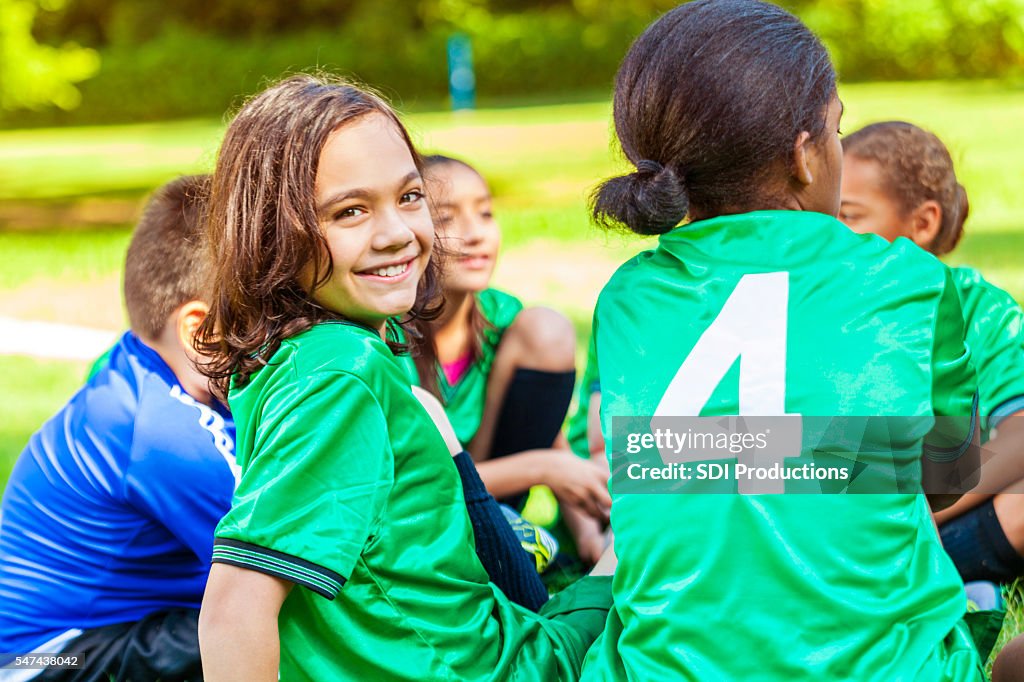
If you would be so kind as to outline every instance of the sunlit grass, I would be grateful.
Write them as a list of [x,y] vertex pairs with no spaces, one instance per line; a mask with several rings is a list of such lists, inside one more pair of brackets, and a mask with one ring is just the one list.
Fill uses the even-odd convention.
[[[597,103],[481,110],[465,113],[418,113],[405,117],[412,135],[422,150],[459,156],[475,164],[488,179],[494,192],[506,248],[512,253],[540,237],[564,248],[559,268],[588,267],[575,261],[573,244],[603,239],[587,219],[586,197],[598,180],[625,168],[611,144],[611,109],[607,101]],[[1019,170],[1024,156],[1024,87],[1003,82],[856,84],[840,88],[846,111],[842,127],[848,133],[871,121],[905,119],[935,131],[951,149],[972,206],[965,240],[949,261],[977,266],[991,280],[1024,301],[1024,181]],[[138,198],[178,174],[211,171],[224,125],[219,120],[193,120],[141,125],[0,131],[0,201],[16,202],[45,211],[49,201],[72,202],[88,196]],[[49,291],[74,288],[119,273],[131,226],[123,225],[95,230],[57,228],[0,234],[0,295],[39,280],[50,282]],[[67,400],[85,377],[86,364],[0,356],[0,483],[5,482],[15,459],[34,430]],[[1009,592],[1010,610],[1000,643],[1024,631],[1022,590],[1019,584]],[[562,306],[584,336],[592,314],[587,303],[593,292],[587,291]],[[646,242],[636,240],[620,245],[623,259]]]
[[[566,247],[558,268],[588,267],[586,262],[576,263],[572,244],[605,239],[587,220],[586,197],[598,180],[625,168],[611,142],[611,110],[609,102],[416,114],[405,118],[421,149],[463,157],[477,166],[489,180],[496,197],[496,212],[503,227],[505,248],[512,253],[539,237]],[[1024,298],[1024,269],[1018,259],[1024,251],[1024,190],[1018,169],[1024,154],[1024,88],[999,82],[859,84],[841,87],[846,111],[842,127],[847,133],[868,122],[900,117],[936,130],[953,150],[961,177],[971,196],[972,212],[964,242],[949,261],[972,264],[1020,300]],[[49,202],[99,196],[140,198],[157,185],[179,174],[212,170],[224,123],[217,120],[189,120],[157,124],[0,131],[0,200],[45,210]],[[73,226],[0,233],[4,267],[0,269],[0,296],[41,280],[50,283],[49,291],[75,288],[119,273],[131,225],[95,229],[67,229]],[[589,323],[591,291],[584,296],[559,303],[584,333]],[[67,386],[44,379],[19,386],[24,391],[65,395]],[[627,240],[609,258],[626,257],[649,241]],[[5,404],[16,394],[4,388]]]
[[68,400],[81,385],[86,375],[88,363],[83,362],[40,360],[22,357],[0,355],[0,373],[3,377],[3,417],[0,421],[0,481],[6,482],[17,456],[26,445],[30,436]]

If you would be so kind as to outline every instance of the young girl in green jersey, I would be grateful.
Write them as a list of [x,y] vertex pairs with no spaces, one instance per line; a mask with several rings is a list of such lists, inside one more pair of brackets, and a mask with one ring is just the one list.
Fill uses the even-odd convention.
[[446,311],[426,328],[425,352],[416,358],[414,379],[440,397],[461,441],[476,458],[480,475],[493,495],[519,508],[532,485],[548,485],[559,499],[584,560],[592,565],[603,549],[599,522],[606,519],[608,504],[607,471],[569,453],[560,432],[571,397],[574,376],[575,334],[570,322],[560,314],[547,308],[525,308],[515,297],[489,287],[500,245],[500,229],[494,216],[490,189],[480,174],[466,162],[443,156],[430,156],[425,159],[427,189],[433,205],[439,240],[446,252],[442,282]]
[[229,126],[217,160],[209,211],[208,246],[216,256],[212,309],[203,336],[213,361],[204,368],[233,409],[242,475],[231,509],[218,526],[212,567],[200,619],[200,639],[206,680],[481,679],[574,679],[585,652],[604,620],[610,600],[608,578],[588,579],[547,603],[539,615],[513,603],[490,581],[473,550],[473,536],[460,478],[446,442],[417,398],[398,359],[395,325],[405,325],[405,338],[418,338],[412,322],[432,315],[434,290],[433,229],[418,157],[396,115],[382,100],[358,88],[298,75],[266,90],[244,106]]
[[[870,125],[843,138],[844,159],[840,219],[856,232],[878,234],[890,241],[903,236],[938,257],[950,253],[960,241],[968,211],[967,193],[957,179],[949,152],[937,136],[910,123],[893,121]],[[989,283],[972,267],[953,268],[954,281],[964,312],[968,342],[978,377],[981,426],[988,461],[985,472],[1017,462],[1024,442],[1024,388],[1024,312],[1008,293]],[[1001,493],[1002,487],[964,496],[957,504],[937,514],[943,543],[965,581],[982,580],[1009,582],[1024,574],[1024,495]],[[1024,491],[1020,481],[1020,466],[1005,492]]]
[[[619,561],[614,586],[615,605],[603,634],[587,656],[583,679],[808,680],[984,680],[981,662],[962,618],[966,605],[963,587],[932,526],[928,500],[947,505],[974,480],[978,454],[973,439],[974,374],[963,339],[933,329],[963,326],[959,303],[948,269],[908,243],[892,244],[856,235],[837,220],[842,155],[835,73],[824,46],[798,19],[775,5],[751,0],[695,0],[666,13],[634,42],[616,77],[613,114],[618,141],[636,172],[610,179],[595,191],[594,212],[598,222],[660,237],[657,247],[626,262],[603,289],[595,311],[594,331],[602,429],[612,457],[612,524]],[[772,443],[739,452],[649,448],[632,460],[627,445],[657,434],[721,430],[731,416],[751,417]],[[849,484],[806,484],[782,473],[819,468],[847,474]],[[915,428],[865,428],[849,433],[865,416],[905,419]],[[725,468],[724,477],[701,479],[711,463]],[[935,472],[960,479],[953,486],[935,485]],[[942,432],[928,430],[936,415],[949,417]],[[741,479],[739,463],[759,474]]]

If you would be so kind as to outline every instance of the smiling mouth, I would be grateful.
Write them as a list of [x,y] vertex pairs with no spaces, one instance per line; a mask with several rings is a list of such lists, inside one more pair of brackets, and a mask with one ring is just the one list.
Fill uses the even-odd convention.
[[384,279],[397,279],[401,278],[409,272],[411,265],[415,259],[415,256],[404,262],[365,270],[357,273],[360,276]]
[[395,277],[406,272],[409,266],[409,263],[404,263],[402,264],[390,266],[368,271],[366,274],[370,274],[382,277]]
[[491,257],[487,255],[460,255],[458,261],[463,265],[472,268],[476,267],[477,268],[482,267],[489,263],[491,259]]

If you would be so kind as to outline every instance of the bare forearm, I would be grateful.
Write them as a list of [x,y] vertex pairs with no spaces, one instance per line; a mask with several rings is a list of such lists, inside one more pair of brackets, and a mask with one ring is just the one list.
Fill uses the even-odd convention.
[[971,492],[962,496],[956,503],[937,513],[935,519],[937,523],[943,524],[982,504],[1001,492],[1019,492],[1024,481],[1024,419],[1024,415],[1019,412],[1001,421],[996,437],[983,446],[981,454],[981,470],[980,481]]
[[985,495],[985,500],[993,495],[1015,487],[1024,479],[1024,414],[1018,412],[1006,418],[1000,423],[995,437],[982,447],[982,461],[981,480],[976,489],[977,493]]
[[605,540],[603,532],[603,523],[576,506],[567,502],[562,502],[560,506],[563,518],[574,540],[578,556],[586,566],[597,562],[605,547]]
[[216,562],[212,567],[201,609],[199,623],[199,640],[205,680],[209,682],[275,682],[278,678],[280,652],[278,622],[280,608],[292,587],[292,583],[258,572]]
[[548,450],[531,450],[477,463],[477,471],[488,490],[496,499],[522,493],[536,485],[544,483],[549,462],[550,454]]
[[590,534],[595,534],[600,535],[602,532],[602,525],[600,522],[573,505],[564,503],[561,506],[562,515],[569,530],[573,536],[577,540]]
[[208,682],[223,682],[234,681],[273,682],[278,679],[279,657],[279,635],[276,620],[268,621],[252,620],[222,613],[212,618],[204,607],[201,613],[199,631],[201,655],[203,664],[204,678]]
[[980,505],[994,496],[992,494],[970,493],[962,496],[952,505],[934,514],[934,517],[937,524],[941,525],[963,514]]

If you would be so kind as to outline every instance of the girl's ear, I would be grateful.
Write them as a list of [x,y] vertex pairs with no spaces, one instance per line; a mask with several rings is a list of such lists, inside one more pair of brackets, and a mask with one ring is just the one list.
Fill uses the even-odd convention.
[[920,247],[928,249],[937,237],[941,228],[942,216],[942,208],[936,200],[927,200],[912,211],[910,218],[911,231],[910,238]]
[[176,318],[176,329],[178,340],[181,346],[190,357],[195,353],[193,343],[199,327],[209,312],[209,306],[204,302],[197,300],[192,300],[181,306],[178,310]]
[[791,169],[791,174],[796,181],[805,186],[812,184],[814,180],[811,168],[811,156],[812,152],[811,145],[810,133],[806,131],[801,131],[794,142],[793,165]]

